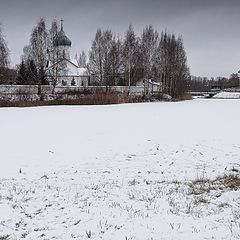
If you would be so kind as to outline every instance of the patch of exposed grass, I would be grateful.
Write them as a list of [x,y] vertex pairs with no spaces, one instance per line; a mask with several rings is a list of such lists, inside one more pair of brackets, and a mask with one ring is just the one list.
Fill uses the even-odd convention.
[[237,174],[230,173],[222,176],[220,176],[212,180],[211,180],[207,178],[200,178],[196,179],[189,183],[190,190],[190,194],[197,195],[201,195],[207,193],[208,193],[212,190],[236,190],[240,189],[240,178],[239,174]]
[[216,183],[221,186],[232,190],[236,190],[240,189],[240,178],[239,174],[235,174],[231,173],[230,174],[226,174],[222,176],[215,179],[215,183]]
[[209,202],[207,199],[201,196],[200,198],[196,198],[194,201],[195,206],[196,205],[201,204],[208,204]]
[[131,102],[129,98],[127,96],[125,97],[121,96],[121,95],[114,92],[109,92],[111,93],[100,93],[85,95],[76,95],[75,98],[70,98],[71,95],[57,95],[56,99],[51,100],[47,100],[25,101],[0,101],[0,107],[30,107],[39,106],[60,105],[97,105],[116,104],[128,102]]
[[205,178],[201,177],[203,178],[198,178],[194,180],[190,183],[189,184],[190,190],[190,194],[196,195],[200,195],[205,193],[209,193],[210,191],[215,189],[210,179],[206,178]]
[[181,101],[188,100],[192,100],[193,98],[191,94],[186,93],[181,95],[180,95],[177,99]]
[[0,107],[31,107],[40,106],[63,105],[104,105],[111,104],[132,103],[143,102],[147,100],[140,96],[134,96],[118,93],[119,92],[110,91],[108,92],[100,92],[84,94],[81,94],[77,92],[70,92],[62,93],[47,95],[43,95],[37,100],[31,100],[31,95],[27,95],[21,98],[21,94],[17,99],[19,100],[0,100]]
[[9,239],[9,235],[5,235],[7,236],[0,236],[0,240],[8,240]]

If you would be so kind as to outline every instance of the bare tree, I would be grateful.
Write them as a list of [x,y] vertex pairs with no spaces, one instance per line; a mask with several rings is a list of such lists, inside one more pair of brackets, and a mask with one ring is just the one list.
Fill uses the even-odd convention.
[[32,57],[38,69],[42,68],[40,67],[42,66],[46,67],[47,59],[48,38],[48,35],[46,27],[45,21],[42,17],[40,20],[34,28],[31,35],[30,42],[32,54]]
[[55,39],[57,36],[59,32],[59,25],[56,19],[55,18],[52,22],[48,37],[49,38],[48,43],[47,54],[48,52],[47,67],[47,73],[50,80],[51,78],[51,83],[53,87],[52,91],[52,95],[55,91],[55,88],[57,84],[57,81],[59,73],[59,65],[57,65],[54,67],[49,67],[57,63],[58,59],[57,49],[55,48],[54,43]]
[[112,76],[111,75],[111,66],[112,66],[110,54],[111,54],[113,43],[113,32],[112,34],[111,30],[105,30],[102,35],[103,53],[103,75],[104,85],[106,86],[106,90],[108,90],[108,87],[110,84]]
[[125,35],[125,38],[123,44],[123,54],[122,52],[123,60],[123,67],[126,74],[127,72],[128,78],[127,76],[128,80],[127,86],[128,85],[130,89],[130,86],[133,85],[134,68],[135,70],[138,66],[137,62],[139,50],[139,42],[137,38],[133,29],[132,25],[129,25],[129,27]]
[[30,43],[29,45],[24,46],[23,50],[23,54],[22,54],[21,58],[25,63],[31,60],[32,59],[33,59],[32,55],[32,51]]
[[10,63],[9,52],[8,46],[2,31],[1,24],[0,25],[0,83],[8,83],[9,74],[9,70],[8,68]]
[[41,18],[34,28],[33,28],[30,39],[30,44],[24,47],[23,52],[24,52],[23,56],[23,60],[28,61],[28,64],[31,60],[35,62],[34,63],[37,69],[37,78],[38,90],[38,94],[41,94],[41,85],[43,84],[47,84],[46,77],[46,71],[48,59],[48,55],[47,55],[49,43],[49,36],[46,27],[45,19]]
[[103,41],[102,30],[100,29],[98,29],[96,33],[95,38],[92,43],[91,49],[89,53],[89,68],[90,74],[92,74],[94,78],[94,82],[97,84],[102,85],[103,83]]
[[87,57],[85,51],[82,51],[79,56],[80,57],[76,57],[78,62],[79,67],[84,68],[88,67],[87,66]]
[[162,84],[162,88],[163,92],[167,93],[174,97],[176,97],[182,94],[186,91],[188,81],[190,77],[189,69],[187,65],[187,59],[185,51],[183,44],[182,38],[180,36],[177,40],[174,34],[169,34],[165,31],[161,36],[155,59],[154,67],[156,75]]
[[54,41],[57,36],[57,35],[59,31],[59,25],[56,19],[55,18],[52,22],[51,27],[49,31],[48,40],[47,53],[48,51],[48,63],[47,65],[56,63],[57,59],[57,51],[55,47],[54,46]]
[[159,35],[157,31],[155,31],[151,25],[148,25],[143,31],[141,38],[141,51],[142,63],[144,71],[144,77],[149,79],[153,78],[153,71],[154,61],[157,49],[159,37]]
[[111,47],[109,53],[110,70],[109,71],[109,85],[117,85],[119,82],[120,77],[122,69],[122,44],[120,39],[115,36],[114,36],[112,40]]
[[2,31],[1,24],[0,25],[0,67],[8,67],[10,62],[9,54],[9,50],[7,44],[7,43],[4,36]]
[[99,85],[106,86],[106,90],[108,90],[110,86],[117,84],[117,79],[120,74],[122,63],[121,58],[122,60],[122,45],[121,40],[114,35],[111,30],[107,30],[101,31],[103,30],[98,29],[94,40],[92,44],[91,50],[89,53],[89,62],[88,66],[91,74],[95,75],[95,79]]

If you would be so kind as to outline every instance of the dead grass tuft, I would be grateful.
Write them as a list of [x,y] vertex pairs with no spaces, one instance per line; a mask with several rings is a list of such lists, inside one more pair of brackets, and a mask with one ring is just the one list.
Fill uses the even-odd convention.
[[5,235],[7,236],[0,236],[0,240],[8,240],[9,239],[9,235]]
[[123,96],[115,92],[109,92],[105,93],[103,92],[99,92],[99,93],[83,95],[72,95],[70,96],[74,96],[70,98],[61,94],[58,95],[56,99],[50,100],[27,101],[0,101],[0,107],[29,107],[40,106],[61,105],[99,105],[116,104],[132,102],[133,100],[134,99],[127,97],[129,96]]
[[189,183],[190,190],[190,194],[197,195],[201,195],[207,193],[208,193],[212,190],[236,190],[240,189],[240,176],[237,174],[230,173],[222,176],[220,176],[213,180],[211,180],[207,178],[201,178],[194,180],[193,181]]
[[224,176],[216,178],[215,181],[217,184],[221,186],[221,185],[226,188],[233,189],[231,190],[236,190],[240,189],[240,176],[237,174],[229,173],[231,174],[225,174]]
[[193,99],[191,94],[186,93],[181,95],[180,95],[177,99],[181,101],[188,100],[192,100]]

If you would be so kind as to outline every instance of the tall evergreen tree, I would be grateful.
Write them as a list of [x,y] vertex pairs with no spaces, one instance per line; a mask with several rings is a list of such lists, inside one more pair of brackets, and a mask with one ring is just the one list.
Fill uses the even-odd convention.
[[46,72],[43,66],[42,65],[39,71],[39,74],[41,78],[40,80],[40,84],[43,85],[49,85],[49,83],[47,77]]
[[37,68],[35,64],[34,60],[29,60],[27,61],[26,78],[25,83],[29,85],[38,85],[39,81],[39,77]]
[[27,71],[26,66],[24,61],[22,60],[20,65],[19,66],[16,79],[16,84],[19,85],[24,85],[26,83],[27,75]]

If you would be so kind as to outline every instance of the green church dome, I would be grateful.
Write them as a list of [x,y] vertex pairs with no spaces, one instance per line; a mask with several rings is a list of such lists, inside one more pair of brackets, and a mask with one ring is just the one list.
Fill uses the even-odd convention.
[[65,34],[63,35],[59,35],[61,34],[57,35],[55,39],[54,40],[54,45],[57,46],[71,46],[71,41]]
[[72,44],[70,39],[66,36],[63,30],[63,20],[60,21],[62,21],[61,26],[61,30],[56,36],[53,43],[55,47],[56,46],[71,46],[71,44]]

